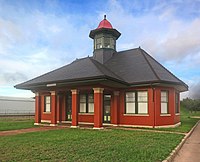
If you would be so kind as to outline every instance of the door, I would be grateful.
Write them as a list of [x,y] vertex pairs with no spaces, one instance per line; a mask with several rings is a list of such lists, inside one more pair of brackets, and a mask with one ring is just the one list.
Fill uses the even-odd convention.
[[111,119],[110,115],[111,103],[111,95],[105,94],[104,97],[103,113],[103,122],[106,123],[110,123]]
[[67,119],[66,117],[67,121],[71,121],[72,119],[72,97],[70,92],[68,95],[67,93],[66,107],[66,111]]

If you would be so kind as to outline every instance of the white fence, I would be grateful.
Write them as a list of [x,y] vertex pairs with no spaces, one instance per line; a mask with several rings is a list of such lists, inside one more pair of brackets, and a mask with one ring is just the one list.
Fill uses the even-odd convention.
[[0,115],[34,115],[35,111],[35,99],[31,98],[25,98],[9,97],[4,97],[0,96]]

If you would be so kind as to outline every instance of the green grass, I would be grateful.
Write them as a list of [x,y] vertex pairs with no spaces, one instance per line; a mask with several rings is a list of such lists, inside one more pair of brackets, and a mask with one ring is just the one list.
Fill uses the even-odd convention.
[[15,136],[0,137],[0,161],[82,161],[86,162],[93,161],[132,161],[143,162],[162,161],[168,156],[172,149],[174,149],[184,136],[179,134],[156,133],[152,132],[134,131],[107,129],[99,131],[97,130],[66,129],[68,128],[60,130],[54,130],[42,132],[38,132],[15,135]]
[[199,119],[193,118],[191,117],[194,116],[200,116],[199,113],[193,113],[191,114],[188,110],[183,107],[181,107],[181,126],[174,128],[161,128],[157,130],[161,130],[170,131],[179,132],[186,133],[190,131],[193,126],[197,123]]
[[28,128],[34,127],[34,120],[33,118],[21,117],[3,117],[1,118],[0,119],[0,131],[14,130]]

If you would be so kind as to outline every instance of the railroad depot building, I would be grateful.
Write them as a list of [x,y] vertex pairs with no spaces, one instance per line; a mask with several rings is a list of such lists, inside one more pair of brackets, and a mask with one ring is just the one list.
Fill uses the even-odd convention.
[[23,83],[14,86],[19,89],[25,89],[30,90],[35,93],[35,126],[43,122],[48,122],[53,126],[63,122],[71,123],[71,127],[75,128],[82,124],[92,124],[95,129],[101,129],[104,125],[123,126],[152,127],[172,127],[180,125],[180,93],[188,90],[188,86],[165,68],[143,49],[139,48],[116,52],[116,40],[120,37],[121,33],[112,27],[111,23],[105,18],[101,21],[96,29],[90,31],[89,37],[93,39],[94,47],[93,56],[75,60],[72,63],[45,74]]

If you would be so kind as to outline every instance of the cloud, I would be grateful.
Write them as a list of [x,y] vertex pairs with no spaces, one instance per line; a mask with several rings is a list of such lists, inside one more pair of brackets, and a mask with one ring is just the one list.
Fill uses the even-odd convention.
[[10,84],[22,81],[27,80],[27,76],[22,73],[16,72],[12,73],[1,73],[0,76],[0,85],[7,85],[8,83]]
[[194,99],[200,99],[200,81],[199,81],[195,83],[190,86],[189,98],[190,97]]
[[[49,1],[42,3],[35,1],[27,2],[23,0],[23,3],[17,2],[0,1],[0,64],[3,68],[0,75],[1,83],[5,85],[16,84],[27,80],[69,63],[77,58],[84,57],[92,54],[93,50],[92,40],[88,37],[90,30],[95,29],[106,13],[107,17],[114,27],[122,33],[121,37],[117,40],[117,51],[133,48],[140,46],[182,79],[190,84],[190,80],[199,75],[196,68],[200,63],[200,36],[200,22],[199,1],[181,1],[177,0],[161,1],[139,1],[135,0],[125,1],[110,0],[105,2],[93,2],[81,4],[74,2],[73,6],[71,2]],[[84,11],[87,6],[88,10]]]

